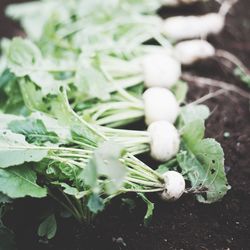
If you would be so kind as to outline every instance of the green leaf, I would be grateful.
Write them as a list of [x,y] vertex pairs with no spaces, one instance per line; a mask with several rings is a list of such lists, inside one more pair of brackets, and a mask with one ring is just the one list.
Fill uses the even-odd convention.
[[0,77],[0,108],[3,112],[13,114],[21,114],[26,115],[28,112],[27,108],[25,107],[24,103],[18,83],[18,81],[15,75],[8,70],[5,70],[1,76]]
[[1,168],[5,168],[11,166],[20,165],[24,163],[25,162],[38,162],[42,160],[47,155],[48,151],[44,149],[40,149],[26,142],[24,136],[20,134],[15,134],[8,130],[1,130],[0,133],[0,166]]
[[33,111],[40,111],[47,112],[50,107],[47,103],[44,102],[44,98],[42,93],[41,90],[37,90],[36,86],[34,83],[27,79],[21,78],[19,81],[19,85],[21,90],[21,94],[26,107]]
[[8,114],[0,114],[0,130],[4,130],[8,129],[8,124],[14,120],[20,120],[18,119],[22,120],[24,118],[19,116]]
[[86,194],[86,192],[82,191],[80,191],[76,188],[75,187],[71,187],[71,186],[65,183],[60,183],[59,185],[65,189],[63,190],[64,192],[65,193],[69,195],[73,196],[77,199],[79,199],[83,198]]
[[60,93],[60,87],[63,86],[62,82],[59,81],[54,79],[54,77],[49,73],[45,71],[37,71],[29,74],[30,79],[39,87],[41,88],[41,93],[45,96],[49,94],[54,95],[52,94],[56,95]]
[[244,83],[250,88],[250,75],[248,74],[242,69],[238,67],[234,70],[234,72],[235,76],[239,77],[240,80]]
[[7,69],[3,71],[0,78],[0,89],[6,87],[10,81],[12,81],[16,79],[15,75],[11,72],[10,73],[9,69]]
[[146,204],[147,206],[147,211],[144,217],[144,223],[146,226],[149,225],[149,224],[151,221],[153,215],[154,207],[154,203],[151,202],[144,194],[140,193],[138,194]]
[[57,118],[59,122],[60,123],[71,127],[72,137],[77,140],[81,140],[85,141],[85,140],[92,145],[96,146],[99,142],[103,141],[103,137],[98,134],[95,129],[90,126],[86,121],[82,119],[76,114],[75,113],[70,106],[67,96],[65,92],[63,92],[54,99],[51,103],[51,112],[53,116]]
[[6,195],[1,192],[0,193],[0,204],[4,204],[12,202],[11,201],[11,199]]
[[140,98],[142,95],[144,91],[144,85],[142,84],[138,84],[134,86],[129,88],[130,89],[127,89],[128,92],[133,95]]
[[12,18],[12,19],[20,21],[23,29],[24,29],[26,34],[33,40],[39,41],[41,38],[45,25],[48,21],[49,18],[53,12],[56,4],[54,1],[31,1],[33,2],[24,3],[12,4],[6,7],[6,15]]
[[185,101],[188,89],[188,86],[186,82],[180,81],[172,88],[172,90],[176,98],[179,103],[183,103]]
[[45,237],[50,240],[50,239],[54,238],[55,235],[57,230],[57,225],[55,217],[55,215],[53,214],[46,218],[40,225],[38,229],[38,235],[41,237]]
[[87,205],[90,211],[96,214],[97,213],[103,210],[105,206],[104,205],[103,199],[101,198],[96,194],[92,194],[89,199]]
[[[41,120],[44,125],[45,126],[47,131],[52,131],[54,132],[58,139],[60,139],[60,141],[64,142],[72,139],[71,134],[70,128],[64,124],[60,124],[58,120],[53,118],[46,114],[41,112],[35,112],[30,115],[30,119],[39,120]],[[50,133],[52,132],[48,132]]]
[[224,154],[220,144],[213,139],[203,139],[198,142],[194,145],[189,146],[188,144],[184,144],[184,150],[177,155],[177,159],[179,164],[182,169],[184,175],[187,175],[192,185],[192,190],[197,191],[202,191],[197,196],[198,201],[205,203],[211,203],[216,201],[222,198],[227,192],[229,188],[227,181],[225,172],[224,167]]
[[177,160],[182,170],[182,175],[187,175],[192,187],[190,191],[200,192],[197,196],[198,201],[205,203],[212,203],[222,198],[226,193],[229,188],[224,168],[224,154],[220,144],[213,139],[203,139],[205,131],[204,119],[206,118],[209,113],[205,105],[187,107],[186,109],[182,114],[183,127],[181,128],[182,140],[182,150],[177,155]]
[[38,70],[41,65],[42,57],[39,49],[30,41],[25,39],[19,38],[14,38],[11,43],[9,47],[8,55],[7,56],[8,62],[8,66],[10,69],[16,76],[21,77],[28,75],[33,72],[37,70]]
[[27,196],[29,196],[37,198],[41,198],[46,196],[47,194],[46,188],[43,188],[36,183],[36,173],[28,167],[26,166],[16,166],[14,167],[10,167],[6,169],[0,169],[0,192],[4,193],[5,194],[11,198],[21,198]]
[[33,144],[38,145],[42,145],[47,142],[51,142],[51,143],[55,144],[59,142],[59,139],[56,133],[52,132],[49,132],[46,128],[42,120],[39,119],[35,120],[28,118],[24,120],[15,120],[9,123],[9,124],[8,128],[14,133],[20,134],[24,135],[27,142]]
[[88,163],[84,170],[81,171],[78,177],[81,180],[83,180],[84,184],[91,187],[93,189],[97,187],[98,185],[98,167],[94,158],[91,158]]
[[178,165],[178,163],[176,159],[176,158],[173,159],[168,161],[158,166],[158,167],[155,171],[161,174],[163,174],[168,171],[174,169],[176,169]]
[[199,119],[190,122],[185,125],[181,130],[182,137],[190,149],[192,149],[195,147],[196,143],[203,139],[205,131],[205,129],[204,120]]
[[76,70],[75,84],[78,89],[85,97],[86,98],[98,98],[102,100],[106,100],[110,98],[110,95],[108,89],[109,89],[109,85],[104,75],[98,67],[98,63],[90,63],[91,59],[80,56],[80,60],[78,66],[79,64],[77,71]]
[[119,190],[123,185],[126,174],[126,168],[119,160],[124,153],[123,148],[118,144],[112,141],[106,141],[99,146],[94,152],[93,158],[89,162],[82,174],[83,178],[85,184],[90,186],[93,188],[97,186],[99,177],[106,177],[105,186],[107,193],[112,194]]
[[96,135],[92,133],[89,129],[83,126],[76,125],[71,128],[71,133],[72,139],[81,143],[81,142],[86,144],[92,146],[96,147],[97,145],[97,140],[98,140]]
[[189,105],[182,107],[180,116],[184,123],[185,124],[186,124],[199,119],[200,120],[204,120],[208,118],[210,114],[209,108],[207,106],[203,105]]

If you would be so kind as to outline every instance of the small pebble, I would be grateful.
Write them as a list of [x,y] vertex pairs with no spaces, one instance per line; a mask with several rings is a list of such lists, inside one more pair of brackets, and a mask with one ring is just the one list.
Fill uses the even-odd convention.
[[112,240],[112,241],[116,243],[124,246],[125,247],[126,247],[126,243],[124,241],[122,237],[118,237],[118,238],[113,237]]

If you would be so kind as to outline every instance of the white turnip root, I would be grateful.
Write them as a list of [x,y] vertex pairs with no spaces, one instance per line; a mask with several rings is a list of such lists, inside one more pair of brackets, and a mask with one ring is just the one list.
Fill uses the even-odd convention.
[[174,201],[180,198],[184,192],[185,190],[185,181],[182,175],[179,173],[175,171],[168,171],[163,174],[163,175],[165,182],[165,189],[161,194],[161,198],[166,201]]
[[178,132],[176,128],[170,123],[166,121],[156,121],[158,122],[153,122],[148,128],[149,135],[151,140],[150,145],[151,152],[151,156],[156,160],[163,162],[167,161],[173,157],[178,153],[180,145],[180,137]]
[[163,23],[163,28],[162,32],[169,38],[175,40],[192,39],[194,38],[205,37],[210,34],[218,34],[223,29],[225,22],[225,16],[217,13],[210,13],[200,16],[178,16],[167,18]]
[[181,65],[177,60],[170,56],[167,52],[165,54],[163,49],[159,49],[159,53],[153,53],[148,55],[144,57],[142,64],[144,79],[146,88],[147,87],[162,87],[169,88],[173,86],[177,82],[181,75]]
[[199,60],[205,59],[211,57],[215,55],[215,48],[208,42],[204,40],[197,40],[199,39],[195,40],[184,41],[177,44],[174,49],[174,53],[177,59],[184,65],[190,65]]
[[177,100],[173,93],[169,90],[165,88],[158,87],[154,87],[146,90],[143,94],[144,105],[145,115],[145,121],[148,125],[156,121],[167,121],[171,123],[174,123],[179,113],[179,105]]

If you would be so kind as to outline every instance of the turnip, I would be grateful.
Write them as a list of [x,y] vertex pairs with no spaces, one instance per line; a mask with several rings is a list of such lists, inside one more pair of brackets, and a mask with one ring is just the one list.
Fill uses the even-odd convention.
[[163,175],[165,182],[165,189],[161,194],[161,198],[164,200],[169,201],[173,201],[178,199],[181,197],[185,190],[185,181],[182,175],[179,173],[175,171],[168,171],[163,174]]
[[215,48],[208,42],[204,40],[191,40],[189,41],[184,41],[177,44],[174,49],[174,53],[176,57],[181,63],[185,65],[189,65],[199,60],[214,56],[215,54]]
[[119,89],[117,93],[112,94],[111,100],[91,104],[91,106],[86,108],[82,110],[78,110],[78,114],[85,119],[95,124],[104,126],[113,127],[120,127],[135,121],[137,121],[144,117],[146,122],[148,125],[156,121],[167,121],[171,123],[174,123],[179,113],[179,103],[176,98],[174,94],[169,90],[165,88],[159,87],[153,87],[146,90],[141,96],[131,95],[130,92],[123,89]]
[[180,137],[178,132],[176,128],[170,123],[166,121],[157,121],[150,124],[147,131],[141,131],[121,129],[107,128],[108,127],[99,126],[98,129],[104,133],[106,137],[111,139],[117,142],[125,147],[127,151],[135,155],[143,153],[150,152],[152,158],[156,160],[161,162],[165,162],[174,157],[178,153],[180,146]]
[[150,124],[148,128],[149,135],[151,139],[150,147],[151,149],[151,156],[155,159],[159,161],[164,162],[170,159],[176,155],[178,153],[180,145],[180,138],[177,129],[170,123],[166,121],[158,121]]
[[225,16],[217,13],[210,13],[200,16],[176,16],[168,18],[163,22],[163,27],[162,32],[169,38],[174,40],[193,39],[191,38],[205,37],[210,34],[217,34],[222,31],[225,23]]
[[181,75],[181,64],[176,60],[172,57],[165,53],[163,49],[159,49],[159,53],[153,53],[146,56],[145,57],[142,63],[144,79],[146,88],[147,87],[162,87],[169,88],[173,86],[177,82]]
[[171,123],[174,123],[179,113],[179,105],[173,93],[169,90],[164,88],[158,87],[154,87],[146,90],[143,95],[144,104],[145,116],[145,120],[148,125],[156,121],[167,121]]

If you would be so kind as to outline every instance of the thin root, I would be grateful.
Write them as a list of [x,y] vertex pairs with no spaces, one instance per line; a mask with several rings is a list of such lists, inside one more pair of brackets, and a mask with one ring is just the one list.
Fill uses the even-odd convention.
[[235,65],[245,72],[246,74],[250,74],[250,71],[249,70],[236,56],[229,52],[224,50],[217,50],[216,52],[216,56],[220,58],[226,59],[227,60]]
[[188,104],[189,105],[195,105],[200,104],[210,99],[218,96],[227,92],[229,92],[227,91],[229,90],[221,89],[214,92],[210,93],[209,93],[194,101]]
[[219,2],[221,5],[219,12],[221,15],[226,16],[231,9],[238,1],[239,0],[226,0],[222,1],[216,1]]
[[208,78],[197,76],[187,73],[183,73],[182,75],[182,79],[185,81],[194,83],[201,86],[207,85],[217,87],[227,91],[230,91],[236,93],[245,98],[250,99],[250,94],[247,92],[229,83],[218,80]]

